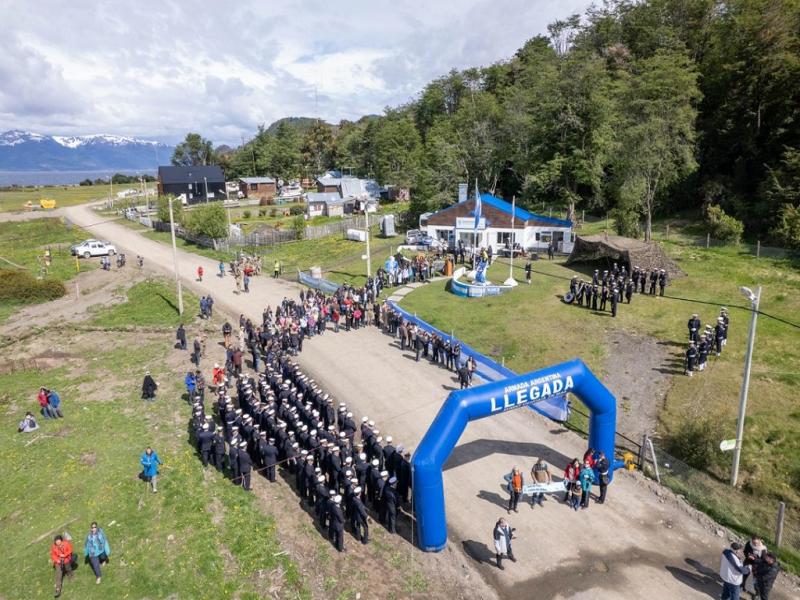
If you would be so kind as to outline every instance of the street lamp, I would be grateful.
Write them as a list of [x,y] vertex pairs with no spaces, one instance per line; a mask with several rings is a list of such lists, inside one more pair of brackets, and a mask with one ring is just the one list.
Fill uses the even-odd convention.
[[741,286],[740,291],[751,302],[751,317],[748,341],[746,351],[744,373],[740,396],[737,430],[731,474],[731,485],[736,486],[738,478],[739,467],[744,426],[752,357],[761,292],[762,288],[759,285],[755,293],[747,287]]

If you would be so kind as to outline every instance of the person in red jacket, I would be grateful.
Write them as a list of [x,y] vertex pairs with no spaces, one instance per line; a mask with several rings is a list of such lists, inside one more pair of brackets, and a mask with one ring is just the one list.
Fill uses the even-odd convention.
[[197,269],[198,280],[201,281],[202,281],[204,270],[202,266],[198,266]]
[[574,458],[572,462],[568,464],[564,472],[564,480],[566,483],[565,487],[564,502],[568,502],[570,490],[573,483],[578,480],[581,468],[581,464],[578,458]]
[[62,535],[56,535],[50,551],[50,558],[55,570],[55,598],[59,597],[61,594],[63,578],[66,574],[70,579],[73,577],[72,562],[73,549],[70,541],[64,539]]

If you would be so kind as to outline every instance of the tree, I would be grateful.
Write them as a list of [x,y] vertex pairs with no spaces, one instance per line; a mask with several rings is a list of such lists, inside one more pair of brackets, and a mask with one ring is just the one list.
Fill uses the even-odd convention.
[[616,172],[624,192],[637,191],[640,195],[638,208],[645,216],[645,241],[651,240],[653,214],[661,201],[664,190],[693,171],[697,166],[694,153],[696,108],[695,104],[700,98],[695,68],[684,52],[660,50],[651,57],[635,62],[632,73],[622,91],[623,120]]
[[214,239],[220,239],[228,237],[227,215],[221,203],[216,202],[197,206],[187,214],[186,223],[186,227],[191,233],[208,237]]
[[322,174],[324,170],[328,169],[334,166],[335,153],[335,142],[331,126],[325,122],[317,120],[312,126],[307,133],[303,142],[302,149],[302,153],[303,161],[307,167],[313,169],[315,174]]
[[176,200],[174,196],[170,195],[163,195],[158,198],[157,207],[157,217],[160,222],[170,223],[169,208],[169,200],[172,199],[173,213],[173,218],[176,225],[184,223],[184,213],[181,201]]
[[199,133],[188,133],[184,141],[178,144],[173,153],[171,161],[174,166],[191,166],[216,164],[212,142],[203,138]]

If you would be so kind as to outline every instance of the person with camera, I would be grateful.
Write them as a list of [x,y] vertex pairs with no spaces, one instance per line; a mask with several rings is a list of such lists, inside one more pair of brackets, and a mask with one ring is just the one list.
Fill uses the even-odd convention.
[[100,584],[102,575],[100,566],[103,562],[108,563],[108,559],[110,552],[108,541],[102,529],[98,527],[97,522],[92,522],[90,529],[85,541],[84,550],[84,554],[91,566],[96,578],[96,584]]
[[522,495],[524,483],[524,478],[517,466],[514,466],[511,473],[504,476],[504,478],[507,482],[507,489],[510,495],[508,505],[507,512],[510,513],[511,511],[518,512],[517,506],[520,498]]
[[500,570],[504,570],[502,563],[503,554],[510,560],[516,563],[516,559],[512,552],[511,542],[515,529],[510,527],[502,516],[496,523],[493,532],[494,545],[496,553],[496,560],[497,566]]
[[59,534],[55,536],[53,544],[50,550],[50,558],[55,570],[55,596],[57,599],[61,595],[63,579],[65,575],[72,580],[74,575],[73,570],[73,550],[71,542]]

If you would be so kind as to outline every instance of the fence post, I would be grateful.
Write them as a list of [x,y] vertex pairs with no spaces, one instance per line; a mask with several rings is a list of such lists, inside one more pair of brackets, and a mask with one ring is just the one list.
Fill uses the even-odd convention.
[[669,237],[669,233],[670,227],[668,223],[666,226],[666,238],[668,241]]
[[777,519],[776,524],[775,543],[775,547],[778,548],[782,545],[782,539],[784,522],[785,506],[785,502],[780,502],[778,508]]
[[757,259],[760,258],[760,240],[757,240],[757,246],[756,257]]
[[706,245],[706,249],[709,249],[710,245],[710,233],[707,233]]
[[641,445],[638,459],[640,472],[644,470],[646,458],[646,450],[648,442],[648,434],[644,433],[642,437],[642,443]]

